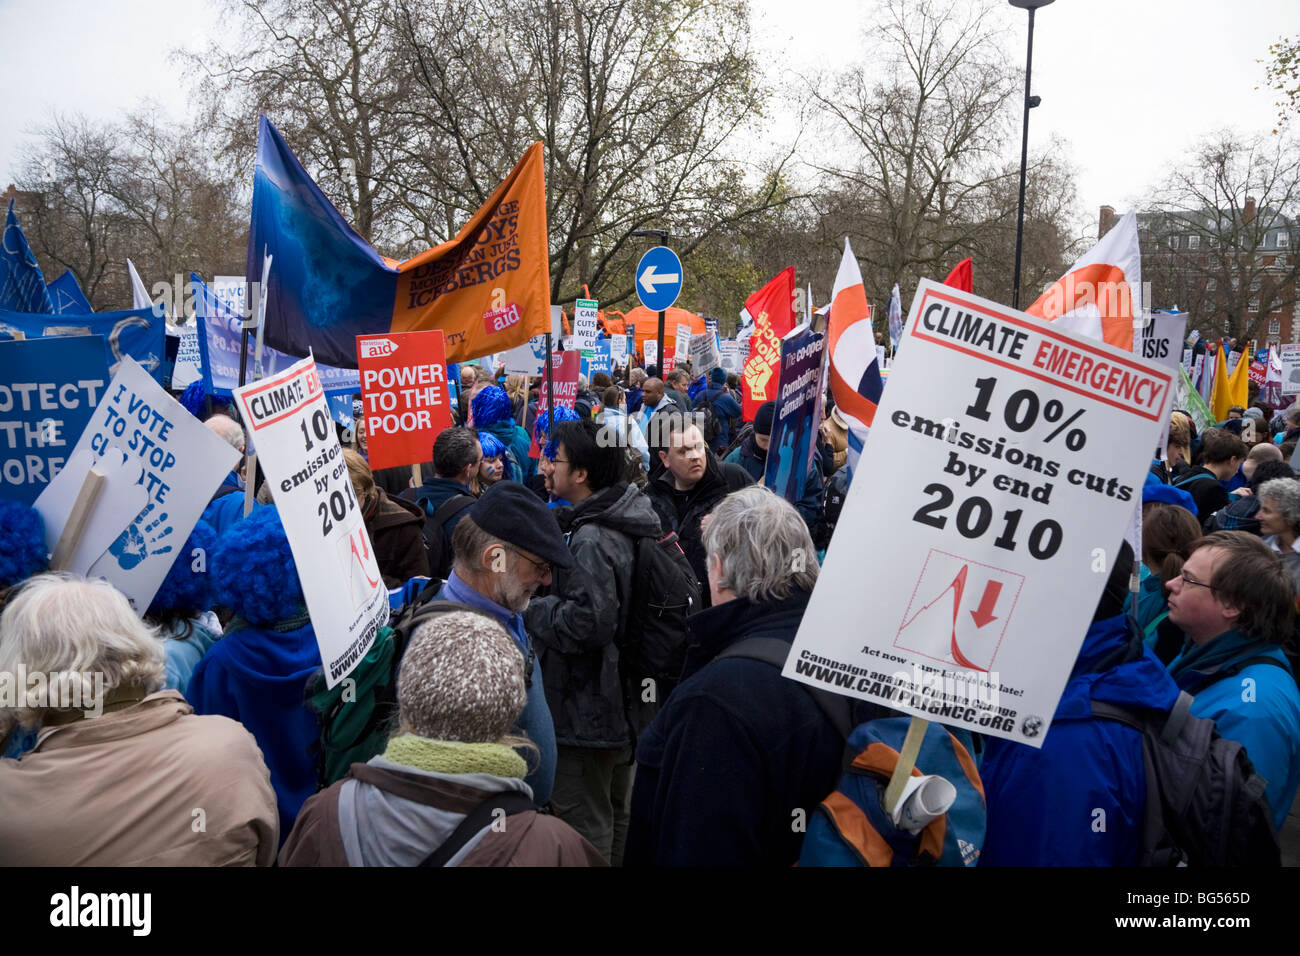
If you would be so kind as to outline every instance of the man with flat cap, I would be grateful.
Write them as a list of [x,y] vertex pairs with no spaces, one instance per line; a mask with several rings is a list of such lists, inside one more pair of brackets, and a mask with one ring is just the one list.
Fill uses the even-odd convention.
[[447,580],[431,600],[459,602],[494,617],[510,633],[526,662],[527,702],[516,726],[537,748],[541,759],[525,779],[538,806],[549,803],[554,785],[557,759],[555,732],[544,689],[542,672],[522,615],[537,587],[552,583],[552,568],[569,569],[574,563],[553,512],[522,484],[500,481],[489,488],[456,524],[452,537],[453,567]]

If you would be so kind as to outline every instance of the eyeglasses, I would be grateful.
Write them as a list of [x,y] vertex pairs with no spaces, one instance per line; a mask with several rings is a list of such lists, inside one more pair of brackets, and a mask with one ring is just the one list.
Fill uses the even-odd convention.
[[1186,584],[1194,586],[1200,586],[1212,591],[1213,592],[1219,590],[1211,585],[1200,582],[1191,577],[1184,571],[1179,576],[1184,582]]
[[554,457],[549,460],[553,463],[562,463],[566,464],[570,463],[569,460],[563,459],[559,459],[558,457]]
[[540,561],[532,558],[517,548],[509,548],[515,553],[534,567],[538,574],[544,576],[550,574],[552,570],[550,563],[544,560]]

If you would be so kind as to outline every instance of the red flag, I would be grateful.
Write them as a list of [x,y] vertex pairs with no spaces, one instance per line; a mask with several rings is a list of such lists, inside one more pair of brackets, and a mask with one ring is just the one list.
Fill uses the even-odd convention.
[[973,258],[969,257],[957,264],[944,281],[945,285],[956,288],[967,293],[974,293],[973,282]]
[[762,288],[747,298],[742,316],[748,315],[754,321],[754,330],[749,339],[750,356],[743,369],[743,418],[747,421],[753,420],[759,406],[777,397],[779,378],[781,340],[795,325],[794,299],[795,289],[794,267],[788,267]]

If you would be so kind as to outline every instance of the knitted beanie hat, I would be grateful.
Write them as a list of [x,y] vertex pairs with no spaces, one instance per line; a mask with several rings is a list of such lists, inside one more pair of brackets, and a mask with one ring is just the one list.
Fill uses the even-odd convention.
[[402,659],[397,691],[401,723],[412,732],[424,738],[469,743],[489,743],[497,741],[511,730],[526,702],[522,654],[502,626],[485,615],[466,611],[451,611],[437,615],[417,628]]

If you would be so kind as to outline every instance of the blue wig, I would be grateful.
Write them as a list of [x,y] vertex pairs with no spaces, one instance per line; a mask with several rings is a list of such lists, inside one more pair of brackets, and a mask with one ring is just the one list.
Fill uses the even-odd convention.
[[33,507],[14,501],[0,499],[0,587],[6,587],[20,583],[35,574],[45,571],[49,565],[45,547],[44,523],[41,515]]
[[505,420],[512,420],[514,416],[513,406],[504,389],[494,384],[480,390],[471,401],[474,426],[481,429]]
[[147,615],[156,617],[169,613],[182,613],[187,617],[209,609],[212,603],[211,592],[211,575],[207,566],[212,557],[217,534],[207,521],[199,520],[177,557],[150,605]]
[[193,416],[202,420],[204,416],[205,392],[203,380],[201,378],[188,385],[178,398],[179,403]]
[[478,436],[481,449],[484,458],[500,458],[504,456],[507,450],[505,445],[497,438],[492,434],[485,432],[479,432]]
[[[553,424],[579,420],[581,416],[574,410],[564,406],[557,406],[553,413],[539,415],[534,423],[534,436],[539,444],[550,434]],[[558,450],[556,442],[552,440],[546,443],[541,453],[549,459],[553,459]]]
[[219,537],[211,554],[209,569],[214,603],[228,607],[253,626],[273,624],[303,613],[305,600],[291,551],[278,511],[274,506],[258,507],[247,517],[235,522]]

